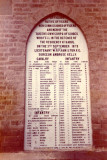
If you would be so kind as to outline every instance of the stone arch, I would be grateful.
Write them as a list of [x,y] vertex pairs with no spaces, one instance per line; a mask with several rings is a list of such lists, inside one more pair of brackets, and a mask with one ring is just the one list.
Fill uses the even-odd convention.
[[[28,37],[28,40],[31,34],[38,24],[39,24],[46,19],[54,15],[58,15],[67,19],[74,23],[77,27],[78,25],[78,27],[81,31],[84,36],[85,36],[85,40],[87,41],[86,37],[83,30],[82,29],[82,28],[81,24],[77,23],[75,20],[75,18],[71,18],[71,16],[69,17],[68,15],[61,12],[55,11],[57,12],[53,12],[49,14],[47,14],[44,18],[43,15],[39,17],[42,17],[40,18],[39,19],[36,23],[35,25],[34,22],[35,24],[35,20],[33,21],[33,25],[34,25],[31,30]],[[87,27],[87,24],[86,25]]]

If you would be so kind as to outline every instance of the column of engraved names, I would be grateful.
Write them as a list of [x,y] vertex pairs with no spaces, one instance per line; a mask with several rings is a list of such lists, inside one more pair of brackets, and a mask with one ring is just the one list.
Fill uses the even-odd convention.
[[55,138],[53,137],[54,135],[55,129],[54,122],[54,118],[52,114],[51,115],[51,110],[53,110],[53,88],[54,84],[53,79],[52,79],[50,70],[52,69],[52,63],[46,63],[42,64],[43,67],[41,68],[40,73],[40,89],[41,87],[40,92],[40,108],[43,114],[40,121],[40,132],[45,133],[40,136],[40,146],[43,147],[50,147],[55,145]]
[[64,112],[64,67],[63,63],[60,62],[59,65],[59,139],[60,137],[59,142],[60,146],[63,146],[65,143],[65,127]]
[[71,78],[70,74],[71,76],[70,71],[70,61],[65,61],[64,66],[64,106],[65,122],[65,138],[66,136],[65,141],[65,147],[68,148],[72,148],[72,123],[71,108]]
[[81,63],[74,61],[75,62],[71,64],[71,95],[72,99],[71,97],[72,111],[72,131],[73,145],[74,149],[75,147],[79,147],[84,146],[86,140],[86,136],[87,132],[86,134],[87,129],[85,125],[86,117],[85,111],[86,113],[85,104],[86,106],[85,102],[85,98],[83,92],[83,88],[81,87],[83,83],[82,76],[82,72],[83,72],[82,68]]
[[27,100],[28,109],[28,116],[27,129],[27,138],[26,136],[27,142],[27,146],[30,147],[31,147],[31,133],[32,125],[31,127],[32,123],[30,116],[29,112],[30,113],[29,111],[32,106],[32,66],[30,60],[29,62],[28,75],[28,83],[27,81],[28,85],[28,89],[27,87],[28,91],[28,96],[27,94],[28,102]]
[[57,108],[58,102],[57,97],[58,95],[58,93],[57,86],[58,88],[57,84],[58,86],[57,81],[57,61],[53,61],[52,64],[53,62],[53,75],[54,89],[54,109],[55,123],[55,147],[59,146],[58,145],[59,140],[58,135],[58,125],[59,127],[58,122],[59,124],[58,117],[58,106]]
[[87,133],[88,131],[87,136],[88,134],[87,140],[87,144],[91,144],[90,132],[90,128],[89,117],[90,116],[89,113],[89,106],[88,95],[89,97],[88,90],[89,92],[87,84],[88,82],[89,84],[88,80],[88,76],[87,72],[88,68],[88,61],[83,61],[85,69],[85,76],[86,90],[86,102],[87,116]]
[[41,114],[40,109],[40,70],[41,64],[38,63],[38,61],[34,61],[32,67],[33,68],[32,73],[32,98],[33,96],[32,101],[32,149],[34,149],[39,148],[40,144],[40,112]]

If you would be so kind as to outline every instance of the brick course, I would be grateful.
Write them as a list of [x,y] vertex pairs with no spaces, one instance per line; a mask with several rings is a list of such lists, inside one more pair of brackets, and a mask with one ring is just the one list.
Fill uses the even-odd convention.
[[77,23],[82,30],[85,36],[88,45],[89,53],[90,75],[91,102],[92,114],[93,143],[93,148],[98,149],[107,149],[107,90],[107,57],[106,53],[107,49],[107,2],[106,0],[12,0],[10,4],[8,4],[12,6],[7,11],[4,4],[4,9],[0,14],[0,151],[23,151],[24,135],[24,110],[25,88],[25,70],[26,48],[27,40],[30,33],[32,29],[39,20],[50,14],[55,12],[59,12],[64,14],[68,16]]

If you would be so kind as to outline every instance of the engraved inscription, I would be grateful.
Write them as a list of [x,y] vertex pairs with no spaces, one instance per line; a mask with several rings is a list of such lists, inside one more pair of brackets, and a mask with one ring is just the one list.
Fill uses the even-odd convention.
[[80,29],[73,22],[66,18],[61,15],[52,15],[37,25],[37,26],[33,31],[29,38],[27,48],[26,73],[26,102],[25,137],[25,150],[34,150],[40,148],[67,149],[72,149],[87,148],[91,147],[92,143],[91,126],[90,103],[89,75],[89,71],[88,52],[87,45],[84,37]]

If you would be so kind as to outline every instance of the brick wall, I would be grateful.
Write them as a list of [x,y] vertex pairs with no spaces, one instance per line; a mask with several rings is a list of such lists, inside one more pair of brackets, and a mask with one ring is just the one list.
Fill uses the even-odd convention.
[[107,85],[107,35],[107,0],[8,0],[8,4],[6,0],[1,0],[0,3],[0,151],[22,151],[24,142],[24,110],[25,88],[25,67],[26,49],[26,45],[28,37],[32,29],[37,22],[46,16],[50,14],[55,12],[59,12],[64,14],[68,16],[72,19],[79,25],[83,32],[86,38],[88,46],[89,52],[90,74],[91,100],[92,119],[93,139],[93,149],[107,149]]

